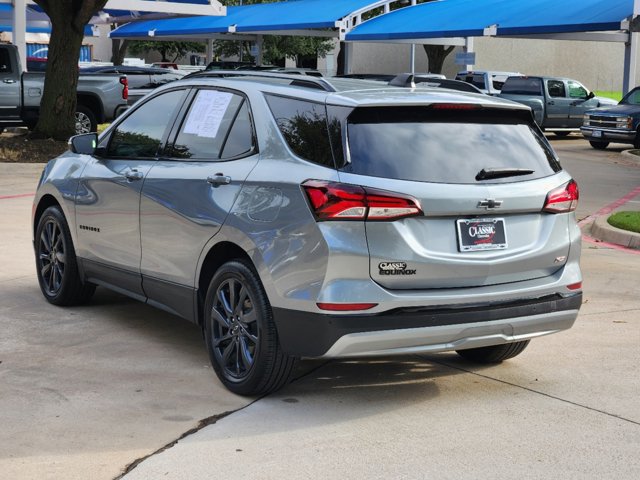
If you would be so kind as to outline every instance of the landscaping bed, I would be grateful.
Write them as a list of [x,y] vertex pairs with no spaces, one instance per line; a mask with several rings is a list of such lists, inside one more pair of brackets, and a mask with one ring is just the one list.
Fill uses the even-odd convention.
[[613,226],[620,229],[629,231],[637,233],[640,233],[640,212],[636,211],[624,211],[615,213],[608,218],[608,223]]

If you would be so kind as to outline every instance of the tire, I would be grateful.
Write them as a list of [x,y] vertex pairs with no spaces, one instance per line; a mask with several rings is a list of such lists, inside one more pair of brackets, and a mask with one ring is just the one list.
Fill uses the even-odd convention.
[[208,289],[205,306],[204,336],[211,363],[220,380],[231,392],[241,395],[263,395],[277,390],[288,382],[296,362],[295,358],[284,354],[280,346],[270,305],[263,287],[258,276],[249,262],[239,259],[228,262],[221,266],[215,274]]
[[589,141],[590,145],[595,149],[599,150],[603,150],[606,149],[609,144],[609,142],[595,141]]
[[78,104],[76,108],[75,118],[76,120],[76,134],[81,134],[95,132],[97,131],[97,121],[95,116],[93,112],[88,108],[83,105]]
[[52,206],[45,210],[39,220],[36,231],[35,240],[35,247],[37,276],[40,288],[47,301],[55,305],[68,306],[82,304],[88,301],[95,291],[95,285],[83,282],[79,273],[76,255],[66,219],[58,206]]
[[568,131],[557,131],[553,132],[556,137],[560,137],[561,138],[569,136],[572,132]]
[[460,350],[456,351],[460,356],[470,361],[484,364],[499,363],[503,361],[514,357],[520,354],[528,345],[530,340],[516,342],[492,346]]

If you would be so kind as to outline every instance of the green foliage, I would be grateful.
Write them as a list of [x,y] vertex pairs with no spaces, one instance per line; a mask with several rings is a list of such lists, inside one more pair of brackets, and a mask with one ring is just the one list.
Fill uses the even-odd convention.
[[131,53],[135,55],[144,55],[151,51],[156,51],[161,54],[163,62],[174,62],[179,58],[191,52],[205,52],[205,45],[200,42],[187,42],[165,41],[134,41],[129,44],[128,48]]
[[615,213],[608,218],[608,223],[614,227],[633,232],[640,233],[640,211],[625,211]]

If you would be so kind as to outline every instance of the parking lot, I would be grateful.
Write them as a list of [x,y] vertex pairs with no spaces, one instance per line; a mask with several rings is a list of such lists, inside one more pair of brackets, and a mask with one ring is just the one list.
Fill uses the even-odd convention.
[[[165,313],[101,288],[88,306],[61,309],[47,304],[38,290],[31,247],[30,218],[32,197],[42,165],[0,164],[0,346],[0,477],[15,479],[115,479],[128,465],[163,448],[193,429],[184,439],[140,463],[123,477],[127,479],[241,477],[250,478],[640,478],[640,378],[636,372],[640,359],[640,254],[587,241],[583,243],[584,303],[576,325],[568,332],[535,340],[521,356],[494,367],[476,367],[451,353],[355,361],[308,362],[301,365],[295,381],[274,395],[259,399],[236,397],[222,387],[211,369],[198,328]],[[640,186],[640,163],[621,155],[622,147],[597,152],[575,134],[563,140],[550,137],[564,164],[582,188],[578,219],[589,218]],[[625,206],[640,209],[640,194]]]

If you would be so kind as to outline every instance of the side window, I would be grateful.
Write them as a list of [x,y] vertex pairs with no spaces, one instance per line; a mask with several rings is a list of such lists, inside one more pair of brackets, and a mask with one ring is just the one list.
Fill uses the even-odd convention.
[[6,49],[0,49],[0,74],[12,73],[11,61],[10,58],[9,51]]
[[582,85],[577,82],[573,81],[568,81],[569,94],[570,98],[586,99],[588,95],[588,91]]
[[[221,158],[224,149],[224,158],[229,158],[251,150],[252,144],[252,131],[248,111],[243,97],[232,92],[204,89],[197,93],[183,121],[173,146],[171,156],[175,158],[217,160]],[[226,140],[233,135],[234,147]],[[237,129],[233,122],[239,117]],[[248,120],[244,124],[244,131],[241,118]]]
[[551,97],[557,98],[562,97],[566,97],[566,92],[564,82],[560,80],[549,80],[547,83],[547,87],[550,98]]
[[237,115],[233,125],[229,133],[223,149],[221,157],[222,159],[237,157],[241,155],[246,154],[252,151],[254,147],[253,140],[253,130],[247,101],[244,101]]
[[324,105],[317,103],[276,96],[267,95],[266,99],[279,128],[291,150],[298,156],[306,160],[331,168],[335,168],[327,124],[326,114]]
[[134,111],[117,126],[112,134],[107,151],[107,156],[114,157],[139,158],[151,158],[156,156],[165,133],[170,126],[170,122],[174,113],[179,106],[185,94],[185,90],[174,90],[155,97],[146,102]]

